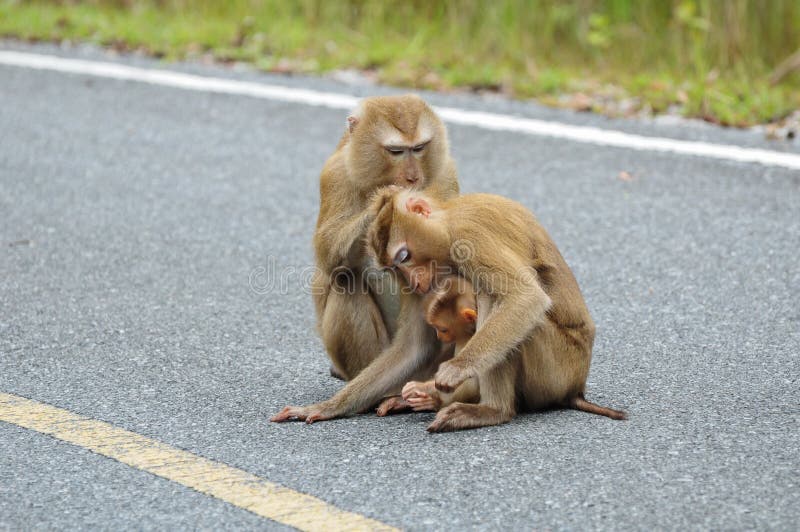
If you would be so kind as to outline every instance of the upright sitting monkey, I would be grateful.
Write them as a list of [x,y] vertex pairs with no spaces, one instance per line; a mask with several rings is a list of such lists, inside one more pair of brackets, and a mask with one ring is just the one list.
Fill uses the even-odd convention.
[[441,345],[422,319],[421,298],[418,294],[397,294],[392,288],[393,274],[380,275],[372,268],[365,250],[364,237],[377,212],[370,208],[369,199],[379,187],[391,186],[424,191],[431,197],[443,200],[456,196],[459,191],[454,161],[450,157],[446,128],[428,105],[416,95],[368,98],[348,117],[346,129],[334,153],[325,164],[320,179],[320,209],[314,241],[317,268],[312,285],[318,330],[332,364],[332,373],[350,382],[332,398],[316,405],[287,407],[273,417],[273,421],[296,419],[310,422],[347,415],[366,410],[388,394],[397,393],[408,379],[435,370]]
[[435,386],[438,391],[452,392],[470,379],[477,379],[480,399],[477,404],[455,402],[440,410],[428,431],[449,431],[504,423],[513,418],[518,408],[533,410],[555,407],[569,407],[619,419],[625,419],[625,413],[585,401],[584,392],[590,364],[595,328],[575,278],[550,237],[530,212],[512,200],[489,194],[475,194],[442,201],[415,191],[383,190],[375,196],[373,207],[378,213],[368,232],[370,251],[381,265],[399,270],[411,288],[422,293],[427,292],[435,281],[436,273],[442,266],[450,266],[471,282],[477,292],[489,298],[489,308],[480,316],[476,333],[453,358],[442,363],[435,375]]

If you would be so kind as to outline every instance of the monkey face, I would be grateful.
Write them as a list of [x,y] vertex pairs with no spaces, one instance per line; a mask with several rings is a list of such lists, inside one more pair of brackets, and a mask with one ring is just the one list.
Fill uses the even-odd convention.
[[[461,312],[455,312],[448,306],[437,308],[433,316],[429,316],[430,319],[429,324],[435,328],[438,339],[444,343],[464,343],[475,333],[475,322]],[[446,305],[454,305],[454,301],[443,303]]]
[[441,343],[445,344],[449,344],[455,342],[455,339],[449,329],[442,329],[436,328],[436,339],[437,337]]
[[435,265],[432,261],[417,263],[413,258],[411,252],[408,247],[404,245],[400,248],[395,256],[395,264],[397,268],[403,275],[411,289],[420,294],[424,294],[429,292],[435,277]]
[[445,327],[440,326],[436,328],[437,338],[443,343],[451,343],[455,341],[455,334],[449,329]]
[[424,187],[426,183],[426,178],[422,162],[423,163],[430,139],[415,143],[406,141],[401,144],[392,144],[384,145],[388,169],[387,173],[393,185],[406,188]]
[[374,222],[369,228],[366,238],[368,253],[381,267],[394,268],[402,274],[411,290],[423,295],[430,291],[438,275],[448,269],[446,260],[449,248],[447,235],[441,231],[441,222],[434,220],[429,221],[433,208],[430,202],[412,192],[388,188],[380,190],[374,198],[371,210],[376,213]]
[[386,97],[365,100],[348,119],[348,130],[349,134],[347,163],[349,170],[365,188],[373,189],[377,187],[391,185],[406,188],[423,188],[429,184],[429,176],[437,176],[447,158],[447,141],[444,126],[429,107],[417,96],[410,95],[399,97]]

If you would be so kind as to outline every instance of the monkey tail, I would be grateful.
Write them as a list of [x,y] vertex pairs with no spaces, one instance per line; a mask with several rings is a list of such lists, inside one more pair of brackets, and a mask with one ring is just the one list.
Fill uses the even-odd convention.
[[569,402],[569,407],[573,409],[599,415],[605,416],[617,420],[623,420],[627,419],[627,414],[623,411],[600,406],[586,400],[581,396],[571,398]]

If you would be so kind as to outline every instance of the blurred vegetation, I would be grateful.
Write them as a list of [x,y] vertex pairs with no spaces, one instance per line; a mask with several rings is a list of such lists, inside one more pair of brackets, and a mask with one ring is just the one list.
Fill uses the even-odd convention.
[[790,59],[800,48],[800,0],[452,0],[132,0],[46,1],[0,0],[0,35],[31,39],[87,41],[126,50],[141,50],[163,58],[210,57],[224,61],[245,61],[267,71],[320,72],[345,68],[357,68],[382,82],[410,87],[439,89],[462,88],[497,91],[517,97],[534,97],[546,103],[619,115],[668,111],[727,125],[742,126],[778,120],[800,106],[800,56]]

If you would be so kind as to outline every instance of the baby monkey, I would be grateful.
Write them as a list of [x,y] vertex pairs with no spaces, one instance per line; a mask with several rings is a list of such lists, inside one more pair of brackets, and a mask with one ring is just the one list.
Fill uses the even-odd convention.
[[[436,330],[437,338],[444,344],[455,344],[455,355],[461,350],[475,333],[478,316],[477,299],[473,285],[465,278],[455,275],[449,275],[437,281],[438,285],[424,297],[425,321]],[[475,403],[479,401],[479,389],[477,379],[469,378],[452,393],[445,393],[437,390],[433,379],[424,382],[410,381],[402,388],[402,399],[415,411],[428,411],[437,410],[454,402]]]

